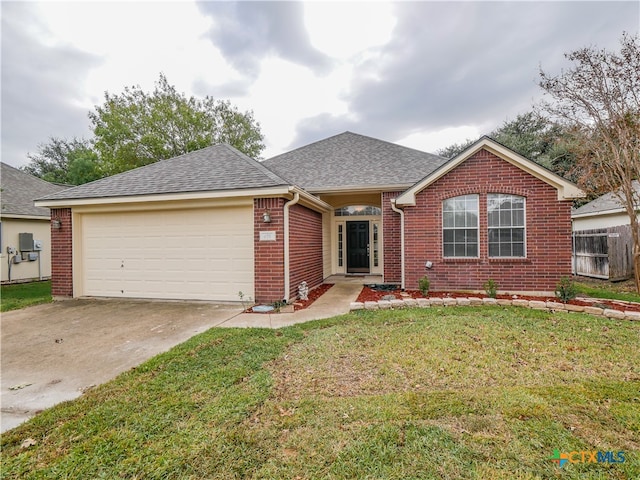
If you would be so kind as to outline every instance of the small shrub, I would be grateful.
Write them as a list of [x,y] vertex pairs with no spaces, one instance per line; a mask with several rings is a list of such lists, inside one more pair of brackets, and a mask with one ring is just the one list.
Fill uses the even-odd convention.
[[567,303],[569,301],[573,299],[577,296],[577,288],[574,282],[570,278],[565,276],[561,278],[556,287],[555,293],[556,297],[560,299],[563,303]]
[[483,284],[483,288],[484,288],[487,295],[491,298],[496,298],[497,296],[498,285],[497,284],[494,280],[490,278]]
[[429,290],[430,283],[429,278],[425,276],[420,279],[419,280],[419,289],[422,294],[426,296],[428,294]]
[[281,308],[287,305],[287,302],[284,300],[276,300],[271,304],[276,312],[279,312]]

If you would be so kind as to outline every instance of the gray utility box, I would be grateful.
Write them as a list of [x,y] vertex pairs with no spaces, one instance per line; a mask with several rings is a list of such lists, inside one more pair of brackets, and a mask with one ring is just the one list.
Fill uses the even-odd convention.
[[28,261],[36,261],[38,258],[38,253],[36,252],[29,252],[28,255]]
[[33,234],[31,233],[19,233],[19,250],[22,252],[33,251],[34,247]]
[[39,251],[43,250],[43,244],[42,240],[33,240],[33,250],[35,251]]

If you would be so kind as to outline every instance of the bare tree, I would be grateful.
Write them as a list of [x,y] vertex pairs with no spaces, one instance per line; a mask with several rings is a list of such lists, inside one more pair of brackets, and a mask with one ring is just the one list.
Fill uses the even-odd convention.
[[557,75],[552,75],[540,70],[540,86],[544,91],[545,97],[538,107],[565,125],[578,147],[577,155],[578,185],[588,193],[599,194],[609,191],[614,193],[629,216],[633,241],[633,258],[636,287],[640,293],[640,230],[637,212],[640,196],[633,188],[633,181],[640,178],[640,37],[622,33],[620,53],[587,47],[565,54],[566,58],[572,62],[571,67]]

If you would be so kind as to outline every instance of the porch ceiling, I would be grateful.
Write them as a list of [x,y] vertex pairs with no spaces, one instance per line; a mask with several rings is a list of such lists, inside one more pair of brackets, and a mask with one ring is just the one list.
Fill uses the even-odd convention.
[[381,207],[381,199],[382,197],[381,192],[363,192],[359,193],[343,193],[321,194],[317,195],[320,199],[335,208],[339,208],[352,205],[369,205],[379,207]]

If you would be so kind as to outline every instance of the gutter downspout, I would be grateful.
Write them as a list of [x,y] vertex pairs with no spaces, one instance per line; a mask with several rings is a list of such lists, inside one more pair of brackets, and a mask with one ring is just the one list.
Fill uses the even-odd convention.
[[289,211],[290,207],[298,203],[300,199],[300,194],[295,191],[293,199],[285,203],[283,210],[284,226],[284,295],[283,297],[284,301],[288,303],[290,292],[290,276],[289,239]]
[[405,228],[404,224],[405,222],[404,215],[404,211],[396,206],[396,199],[391,199],[390,201],[392,210],[400,215],[401,225],[401,285],[401,289],[404,290],[405,288]]

